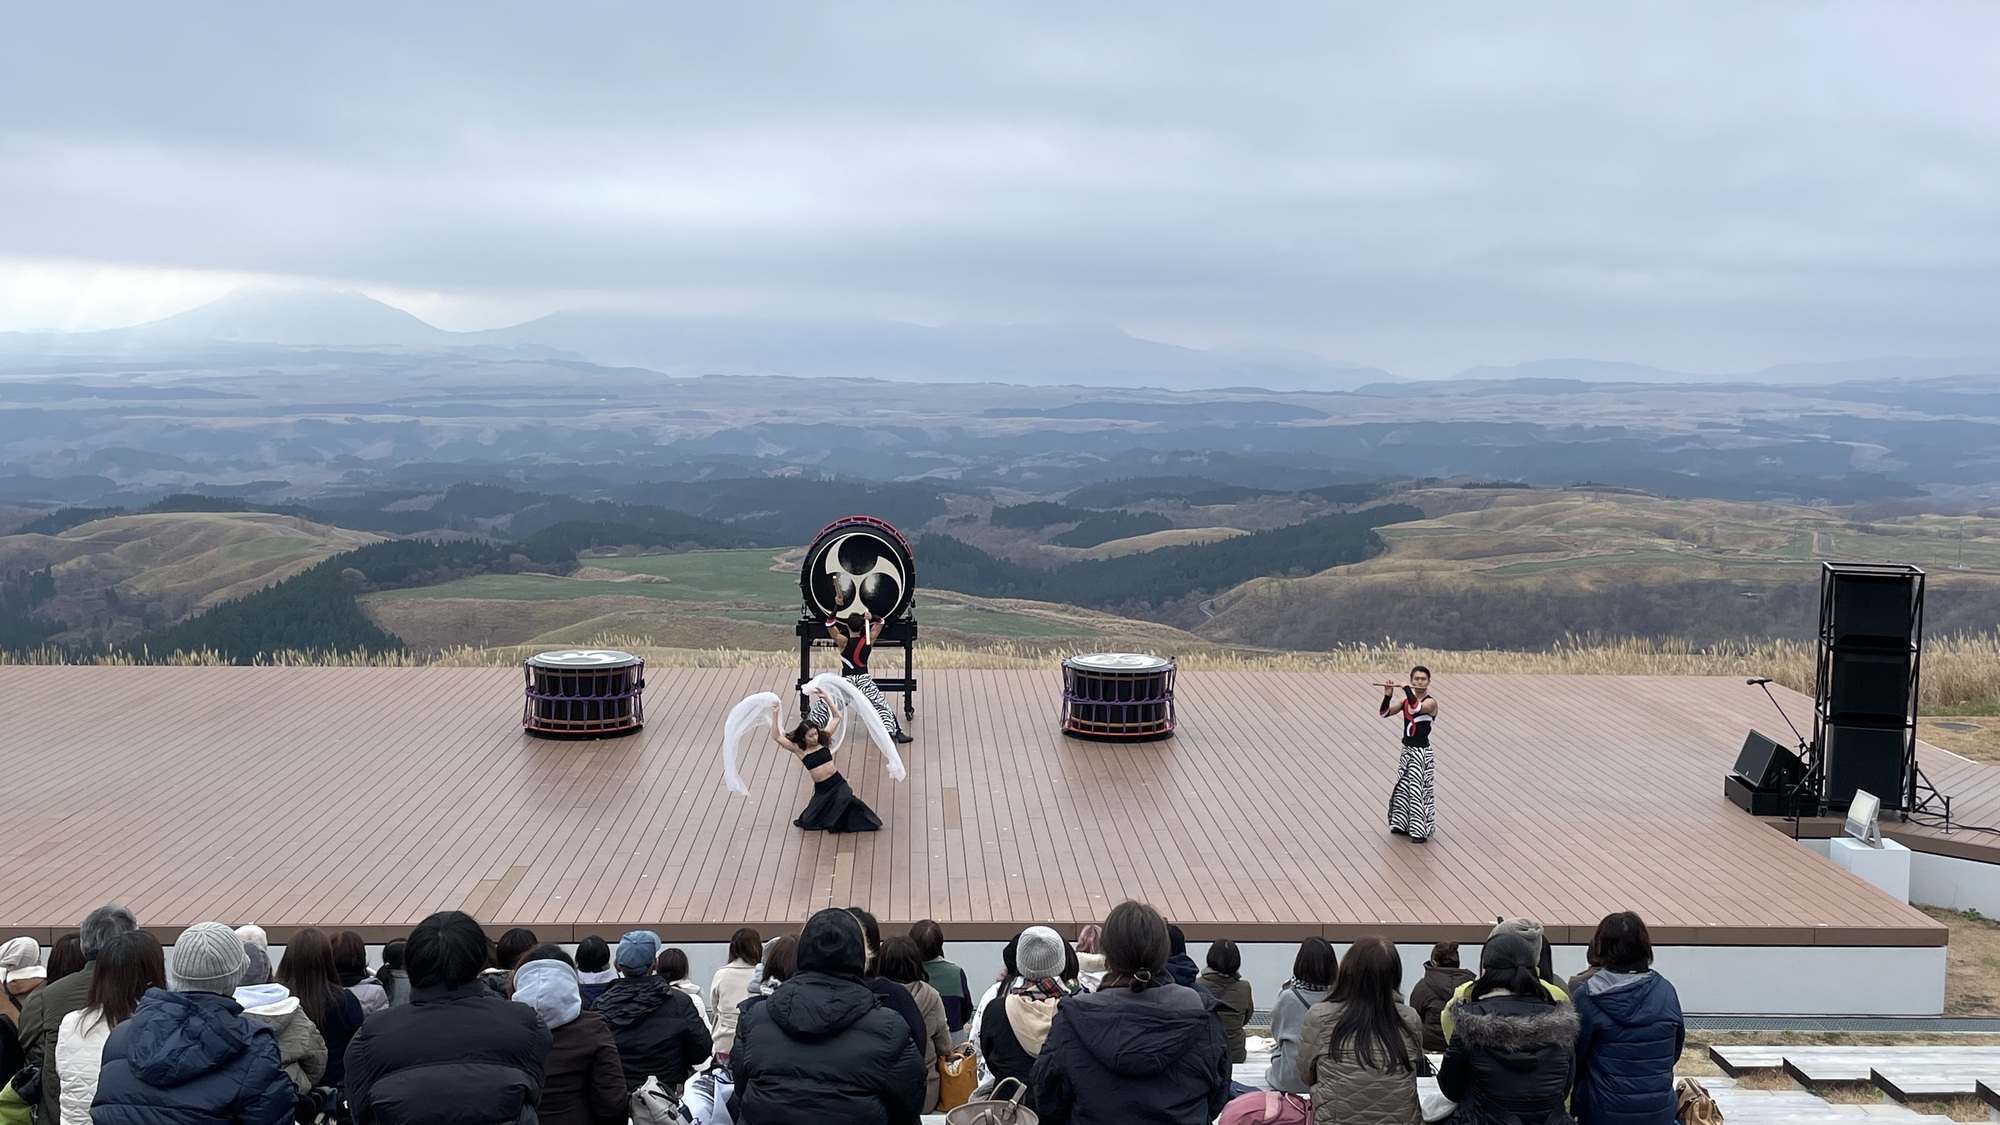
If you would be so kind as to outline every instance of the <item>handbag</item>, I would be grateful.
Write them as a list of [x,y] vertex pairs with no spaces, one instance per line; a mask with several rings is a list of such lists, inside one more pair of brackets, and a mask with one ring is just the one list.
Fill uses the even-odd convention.
[[[1020,1104],[1026,1093],[1026,1085],[1016,1078],[1004,1078],[995,1085],[993,1099],[970,1101],[945,1113],[945,1125],[1039,1125],[1039,1116],[1035,1111]],[[1016,1088],[1011,1098],[1003,1100],[1001,1096],[1011,1082]]]
[[1303,1096],[1284,1092],[1265,1090],[1243,1094],[1227,1102],[1218,1120],[1218,1125],[1310,1125],[1313,1116],[1309,1100]]
[[657,1076],[649,1076],[639,1088],[631,1093],[629,1100],[629,1112],[632,1125],[687,1125],[692,1119],[681,1099],[662,1085]]
[[964,1044],[949,1054],[939,1057],[936,1064],[940,1076],[937,1112],[945,1112],[963,1105],[971,1100],[978,1083],[977,1051],[969,1044]]
[[716,1064],[701,1072],[691,1079],[684,1090],[683,1105],[691,1121],[696,1125],[733,1125],[728,1103],[733,1091],[733,1077],[726,1065]]

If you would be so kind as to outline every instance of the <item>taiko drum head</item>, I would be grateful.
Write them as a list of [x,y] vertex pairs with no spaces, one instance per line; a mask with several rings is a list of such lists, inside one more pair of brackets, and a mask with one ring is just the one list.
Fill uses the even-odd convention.
[[804,612],[823,619],[858,612],[864,607],[877,619],[894,619],[908,611],[915,585],[914,556],[905,538],[888,523],[868,516],[850,516],[826,526],[814,539],[801,565],[800,582]]

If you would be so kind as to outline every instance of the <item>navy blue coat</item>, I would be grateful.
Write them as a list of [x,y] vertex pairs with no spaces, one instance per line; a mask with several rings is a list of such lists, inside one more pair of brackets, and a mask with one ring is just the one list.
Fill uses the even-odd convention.
[[172,992],[156,988],[147,990],[132,1018],[114,1028],[105,1045],[92,1118],[95,1125],[284,1125],[296,1119],[298,1091],[283,1069],[273,1029],[245,1018],[232,998],[205,992]]
[[1672,1125],[1675,1115],[1674,1069],[1684,1043],[1684,1022],[1677,994],[1671,983],[1657,973],[1646,973],[1636,982],[1598,992],[1591,989],[1606,978],[1603,973],[1586,980],[1573,999],[1579,1022],[1576,1054],[1578,1066],[1571,1113],[1583,1125]]

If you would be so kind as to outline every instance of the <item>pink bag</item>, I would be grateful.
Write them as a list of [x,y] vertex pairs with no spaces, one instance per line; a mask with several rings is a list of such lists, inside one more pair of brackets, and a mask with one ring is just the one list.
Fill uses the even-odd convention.
[[1218,1125],[1311,1125],[1312,1113],[1309,1100],[1303,1096],[1275,1091],[1257,1091],[1238,1096],[1227,1103],[1218,1121]]

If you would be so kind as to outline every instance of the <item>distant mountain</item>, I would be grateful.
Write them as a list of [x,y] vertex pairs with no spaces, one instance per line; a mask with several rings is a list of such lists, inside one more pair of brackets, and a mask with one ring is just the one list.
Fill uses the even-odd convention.
[[1530,361],[1507,366],[1477,366],[1460,373],[1453,381],[1562,380],[1589,382],[1711,382],[1723,377],[1678,372],[1641,364],[1571,358]]
[[1831,383],[1848,381],[1889,379],[1908,380],[1963,376],[2000,377],[2000,359],[1989,357],[1938,358],[1934,357],[1887,357],[1832,362],[1783,364],[1764,369],[1752,378],[1762,381],[1793,383]]
[[437,328],[401,309],[354,291],[240,289],[190,311],[119,331],[130,337],[166,341],[207,341],[332,346],[422,345],[451,343],[463,336]]

